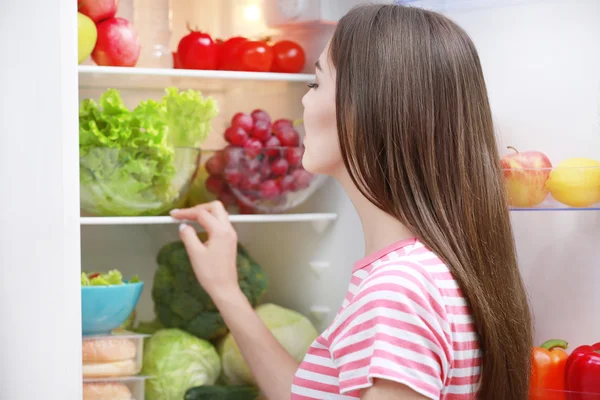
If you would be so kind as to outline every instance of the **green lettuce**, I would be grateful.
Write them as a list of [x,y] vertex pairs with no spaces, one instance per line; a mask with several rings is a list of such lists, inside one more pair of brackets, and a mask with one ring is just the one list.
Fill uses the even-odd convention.
[[[81,286],[102,286],[121,285],[125,284],[121,271],[116,270],[111,270],[107,273],[104,274],[100,273],[89,273],[81,272]],[[135,275],[127,283],[135,283],[140,282],[139,276]]]
[[80,175],[82,208],[99,215],[156,215],[166,212],[179,199],[181,182],[174,182],[177,173],[175,147],[196,147],[206,139],[211,130],[211,121],[218,113],[216,102],[211,98],[203,98],[200,93],[192,90],[180,92],[175,88],[169,88],[161,101],[148,100],[140,102],[131,112],[126,106],[117,90],[109,89],[101,95],[97,103],[92,99],[83,100],[80,107],[79,122]]

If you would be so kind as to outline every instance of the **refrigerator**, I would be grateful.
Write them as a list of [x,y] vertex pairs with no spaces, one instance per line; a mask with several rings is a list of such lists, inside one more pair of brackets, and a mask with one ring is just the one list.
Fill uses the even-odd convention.
[[[132,68],[102,67],[89,60],[77,65],[77,11],[73,1],[5,0],[0,7],[0,174],[2,185],[0,200],[0,399],[79,399],[82,395],[81,271],[119,268],[127,276],[138,273],[145,286],[136,310],[139,321],[154,318],[151,290],[159,247],[178,238],[177,222],[166,216],[94,217],[80,211],[80,174],[78,110],[82,98],[97,98],[109,87],[117,88],[131,108],[143,100],[161,98],[166,86],[199,90],[220,105],[208,140],[201,146],[214,149],[225,145],[223,134],[233,114],[261,108],[277,118],[302,119],[301,99],[313,77],[313,64],[344,13],[364,1],[320,0],[289,1],[273,0],[122,0],[117,14],[132,21],[142,40],[144,62]],[[600,158],[600,0],[407,0],[398,2],[441,11],[462,26],[472,38],[480,54],[490,98],[500,150],[507,155],[510,146],[522,151],[543,151],[554,164],[574,157]],[[265,300],[304,314],[320,332],[328,326],[345,296],[353,263],[365,255],[359,218],[339,185],[326,177],[318,189],[299,205],[282,213],[231,216],[240,241],[268,275],[269,287]],[[597,317],[600,248],[600,203],[575,208],[551,199],[533,208],[514,208],[511,213],[520,268],[527,287],[534,318],[536,344],[553,337],[568,340],[570,348],[600,340],[600,322]],[[204,71],[173,69],[171,54],[187,31],[186,22],[222,39],[238,35],[292,39],[301,44],[306,52],[306,66],[298,73]],[[161,42],[161,60],[152,60],[147,43]]]

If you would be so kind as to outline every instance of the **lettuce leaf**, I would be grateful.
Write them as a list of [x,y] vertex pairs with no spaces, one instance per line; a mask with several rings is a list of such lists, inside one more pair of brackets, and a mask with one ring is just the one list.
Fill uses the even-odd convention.
[[79,122],[81,202],[84,209],[100,215],[156,215],[166,212],[180,196],[178,188],[173,183],[176,173],[175,147],[196,147],[206,139],[211,130],[211,120],[219,113],[215,101],[211,98],[204,99],[200,93],[190,90],[181,93],[175,88],[169,88],[161,101],[148,100],[140,102],[131,112],[126,106],[117,90],[109,89],[101,95],[97,103],[92,99],[83,100],[80,107]]

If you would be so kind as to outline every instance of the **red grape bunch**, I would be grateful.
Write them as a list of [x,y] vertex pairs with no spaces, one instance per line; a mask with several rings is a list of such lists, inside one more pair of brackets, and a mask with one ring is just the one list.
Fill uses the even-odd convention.
[[301,162],[304,150],[298,133],[289,119],[279,119],[272,122],[270,116],[263,110],[257,109],[248,114],[240,112],[234,115],[229,126],[225,131],[224,136],[228,144],[224,149],[216,152],[206,163],[206,169],[209,175],[205,183],[208,191],[214,194],[227,206],[238,206],[241,213],[255,213],[286,204],[288,193],[297,192],[310,186],[313,175],[303,169]]

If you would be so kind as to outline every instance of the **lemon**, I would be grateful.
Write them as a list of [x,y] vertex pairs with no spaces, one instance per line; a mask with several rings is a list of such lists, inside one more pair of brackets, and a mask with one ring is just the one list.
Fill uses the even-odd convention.
[[566,205],[573,207],[587,207],[600,202],[600,162],[595,160],[584,158],[571,158],[561,162],[552,170],[546,183],[546,186],[554,199]]

